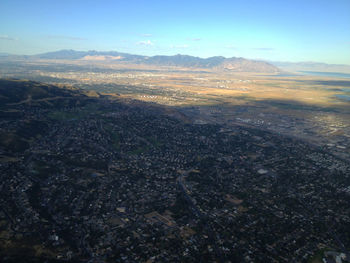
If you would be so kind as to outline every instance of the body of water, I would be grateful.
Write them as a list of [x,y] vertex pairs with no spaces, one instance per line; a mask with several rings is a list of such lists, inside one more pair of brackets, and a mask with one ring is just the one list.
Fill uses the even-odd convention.
[[299,72],[305,75],[323,76],[331,77],[346,78],[350,78],[350,74],[346,73],[332,72],[324,72],[308,71],[301,71]]
[[343,100],[350,101],[350,96],[348,95],[340,94],[335,95],[336,98]]

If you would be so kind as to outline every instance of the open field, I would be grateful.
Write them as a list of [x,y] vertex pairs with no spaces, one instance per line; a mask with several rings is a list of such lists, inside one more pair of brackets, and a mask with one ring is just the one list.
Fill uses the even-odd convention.
[[92,89],[104,93],[118,93],[122,95],[168,105],[186,105],[228,103],[235,104],[249,100],[257,101],[266,100],[291,100],[309,105],[315,105],[323,107],[332,106],[339,107],[348,105],[347,101],[334,97],[336,95],[349,93],[350,79],[339,79],[316,76],[280,75],[272,74],[268,75],[249,73],[173,67],[160,67],[107,62],[94,62],[81,60],[77,61],[51,61],[40,60],[28,62],[19,62],[7,65],[4,61],[0,69],[1,77],[25,77],[37,80],[46,80],[46,82],[71,84],[87,89]]

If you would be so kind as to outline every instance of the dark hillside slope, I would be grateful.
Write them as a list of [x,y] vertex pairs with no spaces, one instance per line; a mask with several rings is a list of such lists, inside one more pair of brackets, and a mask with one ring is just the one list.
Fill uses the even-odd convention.
[[9,103],[18,103],[22,102],[26,100],[35,100],[52,98],[59,97],[68,97],[80,95],[80,93],[76,90],[72,90],[64,88],[60,88],[57,86],[31,81],[20,80],[12,79],[0,79],[0,104],[3,106]]

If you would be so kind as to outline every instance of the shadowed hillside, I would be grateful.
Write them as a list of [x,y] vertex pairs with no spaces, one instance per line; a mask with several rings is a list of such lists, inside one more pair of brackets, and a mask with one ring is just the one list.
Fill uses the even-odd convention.
[[6,104],[15,103],[28,103],[33,100],[34,101],[42,99],[62,98],[66,98],[81,95],[77,90],[57,87],[59,86],[40,83],[39,82],[29,81],[10,79],[0,79],[0,101],[1,107],[5,107]]

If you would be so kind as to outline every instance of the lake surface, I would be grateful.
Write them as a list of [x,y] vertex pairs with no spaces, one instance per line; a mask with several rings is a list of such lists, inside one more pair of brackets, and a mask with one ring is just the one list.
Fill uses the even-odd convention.
[[300,73],[302,73],[306,75],[322,76],[333,77],[346,78],[350,78],[350,74],[345,73],[333,72],[324,72],[308,71],[300,71]]
[[350,101],[350,96],[348,95],[340,94],[335,95],[336,98],[343,100]]

